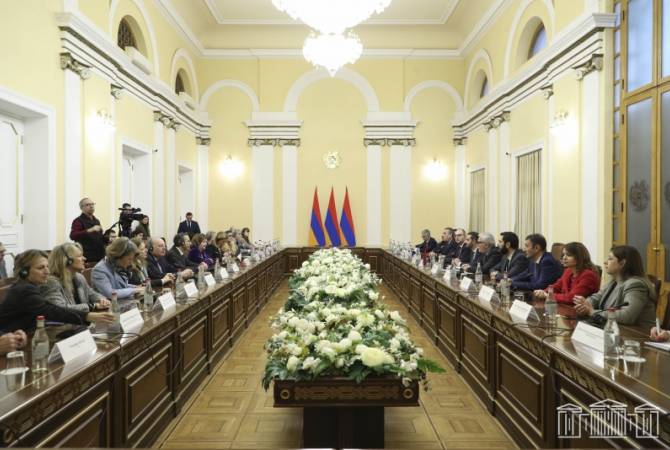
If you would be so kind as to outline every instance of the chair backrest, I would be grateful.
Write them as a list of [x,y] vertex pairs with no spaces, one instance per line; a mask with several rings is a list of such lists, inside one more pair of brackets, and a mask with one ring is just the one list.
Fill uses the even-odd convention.
[[551,248],[551,253],[553,257],[559,261],[562,259],[562,254],[564,246],[564,244],[562,243],[553,243],[552,247]]
[[660,298],[660,294],[662,285],[662,281],[655,276],[647,273],[647,277],[650,282],[651,282],[655,289],[655,302],[659,302]]
[[91,285],[91,280],[92,268],[85,268],[82,273],[86,280],[89,285]]
[[602,280],[603,273],[603,269],[602,266],[598,265],[595,265],[595,268],[597,272],[600,279]]
[[[662,315],[658,314],[662,320],[662,328],[666,330],[670,328],[670,292],[667,293],[666,301],[664,306],[664,310]],[[660,304],[662,302],[659,302],[659,306]]]
[[10,284],[0,287],[0,302],[1,304],[4,300],[8,291],[11,287],[11,284]]

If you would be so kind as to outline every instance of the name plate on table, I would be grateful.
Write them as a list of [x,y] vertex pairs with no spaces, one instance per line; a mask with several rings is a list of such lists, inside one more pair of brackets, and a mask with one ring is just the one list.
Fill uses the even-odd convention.
[[584,322],[578,322],[578,323],[571,336],[571,340],[582,344],[600,352],[604,352],[604,330],[588,324]]
[[450,269],[446,269],[443,276],[443,280],[447,282],[451,282],[452,276],[452,272]]
[[235,263],[233,263],[232,267],[233,273],[238,273],[240,270],[237,264]]
[[173,307],[176,307],[176,302],[174,297],[171,291],[159,296],[157,304],[164,310],[166,310]]
[[123,332],[127,332],[134,333],[140,330],[144,324],[144,320],[138,308],[133,308],[125,312],[120,315],[120,325]]
[[474,286],[474,282],[471,278],[464,276],[461,280],[459,287],[460,290],[467,292],[471,290]]
[[48,358],[49,363],[54,362],[60,359],[66,364],[74,359],[79,358],[91,357],[96,353],[97,349],[95,342],[91,333],[89,330],[85,330],[68,338],[58,342],[56,342]]
[[204,280],[207,286],[207,287],[211,287],[215,285],[217,283],[216,282],[213,275],[210,273],[206,273],[204,276]]
[[219,271],[219,275],[222,280],[230,278],[229,277],[229,275],[226,269],[225,268],[221,268]]
[[187,296],[188,297],[194,297],[198,295],[198,289],[196,285],[192,280],[191,282],[189,282],[184,285],[184,289]]
[[488,286],[482,286],[478,295],[479,299],[490,303],[492,299],[495,295],[496,294],[495,289],[492,288]]
[[512,317],[518,319],[525,321],[531,318],[539,321],[539,317],[533,306],[524,302],[517,300],[515,300],[510,308],[509,312]]
[[431,274],[434,276],[438,274],[439,270],[440,269],[438,264],[434,264],[431,269]]

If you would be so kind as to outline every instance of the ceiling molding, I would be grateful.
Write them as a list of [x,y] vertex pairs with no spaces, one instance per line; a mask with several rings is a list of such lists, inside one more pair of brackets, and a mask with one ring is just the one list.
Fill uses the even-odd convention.
[[[287,26],[307,26],[303,23],[290,18],[272,19],[253,19],[249,18],[241,19],[226,19],[215,0],[204,0],[205,3],[212,16],[219,25],[244,25],[253,26],[264,25]],[[403,25],[407,26],[416,25],[444,25],[452,15],[461,0],[448,0],[442,13],[439,18],[429,19],[412,18],[404,19],[394,19],[374,18],[364,21],[362,25],[382,26],[387,25]]]
[[[205,49],[201,56],[204,58],[217,59],[304,59],[302,49]],[[364,49],[361,58],[364,59],[460,59],[461,57],[458,50],[452,49]]]
[[496,2],[489,8],[462,43],[458,50],[461,56],[465,56],[472,52],[479,41],[489,32],[491,28],[499,19],[507,8],[512,2],[509,0],[496,0]]

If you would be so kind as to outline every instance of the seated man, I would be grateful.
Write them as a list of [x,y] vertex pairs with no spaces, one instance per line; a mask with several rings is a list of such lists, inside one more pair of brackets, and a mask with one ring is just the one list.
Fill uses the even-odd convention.
[[454,232],[453,228],[447,227],[443,231],[442,236],[442,240],[437,245],[433,252],[438,255],[442,255],[446,256],[452,253],[456,246],[453,237]]
[[167,252],[166,245],[162,238],[150,238],[148,247],[147,266],[147,270],[150,280],[161,280],[165,278],[167,274],[174,274],[182,279],[187,279],[193,277],[194,274],[190,267],[180,271],[174,267],[170,265],[165,256]]
[[424,229],[421,234],[422,234],[422,242],[415,247],[419,249],[421,257],[425,264],[428,259],[428,255],[437,247],[437,243],[435,239],[431,237],[431,233],[428,229]]
[[563,272],[562,266],[546,249],[547,245],[546,240],[541,234],[532,234],[527,236],[524,243],[526,256],[529,261],[528,269],[520,274],[512,278],[512,289],[532,291],[543,289],[556,282],[561,276]]
[[493,270],[497,272],[496,280],[501,280],[505,272],[510,279],[526,271],[529,263],[528,259],[520,249],[519,251],[519,238],[514,232],[503,232],[500,236],[499,246],[503,257]]
[[173,246],[167,253],[165,257],[168,263],[175,271],[180,272],[190,268],[193,272],[197,271],[199,266],[203,266],[206,270],[206,264],[202,263],[200,264],[190,261],[187,256],[191,246],[190,238],[187,233],[179,233],[173,237]]
[[[472,231],[465,236],[464,240],[464,244],[461,248],[460,253],[457,257],[452,259],[452,264],[461,265],[468,265],[473,259],[475,255],[478,251],[477,247],[479,236],[478,232]],[[464,233],[463,229],[459,230]]]
[[492,269],[499,263],[502,258],[502,255],[500,251],[495,245],[495,239],[493,235],[489,233],[483,233],[479,235],[478,244],[478,250],[475,257],[474,256],[469,266],[468,271],[473,273],[477,271],[477,266],[481,265],[482,274],[489,274]]

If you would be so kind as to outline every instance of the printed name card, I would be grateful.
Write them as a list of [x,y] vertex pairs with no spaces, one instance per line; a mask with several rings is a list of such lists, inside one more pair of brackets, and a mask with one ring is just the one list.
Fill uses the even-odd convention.
[[459,287],[460,290],[467,292],[471,290],[474,286],[474,282],[471,278],[467,277],[464,276],[461,280]]
[[233,263],[232,267],[233,273],[238,273],[240,270],[237,264],[235,263]]
[[452,276],[452,272],[450,269],[446,269],[445,272],[443,276],[443,280],[447,282],[451,282]]
[[219,271],[219,275],[222,280],[228,279],[229,277],[229,275],[226,269],[225,268],[221,268]]
[[158,303],[163,310],[166,310],[177,305],[174,297],[171,291],[159,296],[158,299]]
[[434,264],[431,269],[431,274],[434,275],[434,276],[438,274],[439,270],[439,264]]
[[184,285],[184,289],[187,296],[188,298],[193,297],[198,295],[198,289],[196,285],[192,280]]
[[85,330],[59,342],[56,342],[49,356],[48,360],[50,363],[61,359],[65,364],[77,358],[87,358],[93,356],[96,352],[97,348],[91,332],[89,330]]
[[133,333],[139,331],[142,327],[144,323],[144,320],[138,308],[133,308],[125,312],[120,315],[120,325],[123,332],[128,332]]
[[217,283],[216,282],[213,275],[210,273],[206,273],[204,276],[204,280],[207,286],[207,287],[211,287],[215,285]]
[[539,321],[539,317],[536,312],[532,305],[526,303],[519,300],[515,300],[510,308],[509,312],[512,317],[518,319],[525,321],[531,318]]
[[478,297],[482,300],[490,303],[492,299],[495,294],[495,290],[491,287],[487,286],[482,286],[479,293]]
[[604,330],[588,324],[584,322],[578,322],[578,323],[571,336],[571,340],[582,344],[600,352],[604,352]]

